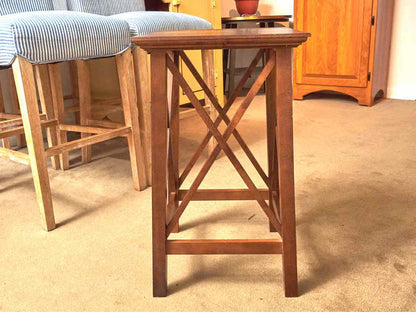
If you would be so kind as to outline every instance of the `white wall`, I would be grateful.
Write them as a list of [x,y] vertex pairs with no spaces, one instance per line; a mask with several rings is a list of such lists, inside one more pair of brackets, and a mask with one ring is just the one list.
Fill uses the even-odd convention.
[[[416,9],[416,0],[396,0],[394,17],[391,55],[387,98],[416,100],[416,19],[415,15]],[[288,14],[293,15],[293,0],[260,0],[259,10],[262,15],[273,14]],[[229,16],[229,11],[235,8],[235,0],[222,0],[222,16]]]
[[388,88],[387,96],[392,98],[416,100],[416,20],[415,16],[416,10],[416,0],[396,0],[396,5],[394,15],[394,19],[392,41],[390,66]]

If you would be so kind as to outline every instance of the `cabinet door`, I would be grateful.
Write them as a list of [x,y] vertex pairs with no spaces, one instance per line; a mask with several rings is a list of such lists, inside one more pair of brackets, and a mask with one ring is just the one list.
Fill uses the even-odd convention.
[[338,86],[366,87],[368,78],[371,30],[372,6],[373,0],[295,0],[295,29],[311,32],[312,36],[304,45],[296,50],[296,83],[303,84]]
[[[220,29],[221,27],[221,8],[219,0],[181,0],[177,1],[172,1],[171,8],[172,11],[188,14],[200,17],[210,22],[213,26],[213,28]],[[216,94],[220,102],[223,103],[222,60],[222,51],[217,49],[214,53],[215,75]],[[192,88],[196,96],[200,99],[204,99],[204,94],[201,88],[195,79],[189,71],[184,69],[184,64],[181,64],[183,74]],[[202,60],[200,51],[187,51],[187,54],[197,68],[202,76]],[[189,103],[188,98],[183,94],[181,94],[180,104]]]

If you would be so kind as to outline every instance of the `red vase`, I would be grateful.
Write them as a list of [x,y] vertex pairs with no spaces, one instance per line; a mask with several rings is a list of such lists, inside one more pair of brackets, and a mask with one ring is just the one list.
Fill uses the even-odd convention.
[[252,15],[256,14],[257,10],[258,10],[259,0],[235,0],[236,2],[236,8],[240,15]]

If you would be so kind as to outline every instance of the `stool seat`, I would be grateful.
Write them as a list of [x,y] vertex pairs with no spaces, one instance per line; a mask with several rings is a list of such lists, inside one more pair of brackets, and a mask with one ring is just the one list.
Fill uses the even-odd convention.
[[[108,16],[125,12],[145,11],[145,0],[98,0],[66,0],[67,8],[71,11],[76,11]],[[55,6],[57,1],[55,0]]]
[[119,19],[79,12],[61,11],[42,11],[40,12],[27,12],[1,16],[0,21],[0,66],[7,66],[12,64],[16,56],[20,56],[35,64],[68,61],[68,60],[94,58],[112,56],[121,53],[130,47],[129,24]]
[[117,18],[126,21],[130,26],[131,36],[143,36],[153,32],[164,31],[195,30],[212,29],[212,25],[202,18],[182,13],[164,12],[157,12],[142,11],[138,12],[130,12],[112,15],[113,18]]

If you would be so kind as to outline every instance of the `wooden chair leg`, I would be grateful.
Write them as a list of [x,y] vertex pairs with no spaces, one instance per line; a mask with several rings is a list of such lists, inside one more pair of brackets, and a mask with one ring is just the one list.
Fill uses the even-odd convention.
[[[79,95],[80,117],[80,125],[85,126],[89,126],[88,122],[92,117],[92,106],[91,91],[90,74],[89,67],[87,61],[83,60],[76,60],[76,68],[78,80],[78,86],[80,86],[78,90]],[[90,162],[92,157],[92,146],[87,146],[82,148],[82,161],[84,165]],[[84,138],[90,136],[90,134],[82,133],[80,138]]]
[[[215,80],[214,57],[214,50],[201,50],[202,55],[203,73],[204,79],[210,89],[215,95]],[[209,113],[212,120],[216,120],[217,116],[216,110],[206,94],[205,95],[205,105],[209,106]],[[208,146],[208,149],[211,154],[215,146],[215,141],[214,137],[212,137]]]
[[53,210],[51,193],[44,149],[38,106],[36,87],[34,75],[33,65],[22,58],[18,57],[13,64],[13,70],[23,122],[32,173],[39,207],[41,212],[42,223],[47,232],[56,228]]
[[121,54],[116,56],[116,61],[121,93],[124,116],[126,126],[131,127],[131,132],[128,136],[128,141],[133,178],[134,186],[136,190],[142,190],[146,188],[147,184],[145,170],[145,164],[143,150],[140,135],[139,118],[137,100],[137,95],[133,65],[133,57],[131,51],[129,50]]
[[148,56],[148,52],[136,46],[133,51],[134,66],[135,72],[137,91],[139,119],[141,138],[143,144],[145,167],[146,169],[147,183],[150,187],[152,183],[151,164],[151,110],[150,87],[149,77]]
[[[4,100],[2,90],[1,83],[0,85],[0,113],[5,113],[6,111],[5,112]],[[5,139],[1,139],[2,145],[5,149],[6,148],[10,149],[10,142],[9,138],[3,138]]]
[[[16,88],[15,80],[12,69],[10,69],[9,72],[9,86],[11,94],[12,104],[12,113],[15,114],[20,114],[19,103],[18,96]],[[25,139],[25,135],[23,134],[19,134],[21,135],[17,135],[17,147],[22,148],[26,146]]]
[[[49,64],[48,66],[52,95],[53,109],[55,118],[58,120],[58,124],[65,124],[64,98],[62,88],[62,82],[60,70],[60,64]],[[68,152],[64,152],[59,155],[60,163],[60,167],[63,171],[69,169],[69,159]],[[57,137],[58,145],[62,144],[67,142],[67,135],[66,131],[61,131],[58,126],[57,131]]]
[[[49,73],[48,69],[48,65],[37,65],[35,73],[38,92],[42,110],[42,113],[46,114],[46,117],[48,120],[55,119],[55,116],[53,108],[53,103],[51,87]],[[58,143],[57,131],[57,127],[47,127],[46,130],[48,145],[50,147],[56,146]],[[59,167],[59,156],[54,156],[51,158],[52,168],[58,171]]]
[[[79,108],[79,90],[78,77],[77,70],[76,61],[70,61],[69,63],[68,61],[70,78],[71,81],[72,99],[73,106],[78,106]],[[76,124],[80,124],[80,112],[76,112],[74,113],[75,117],[75,122]]]

